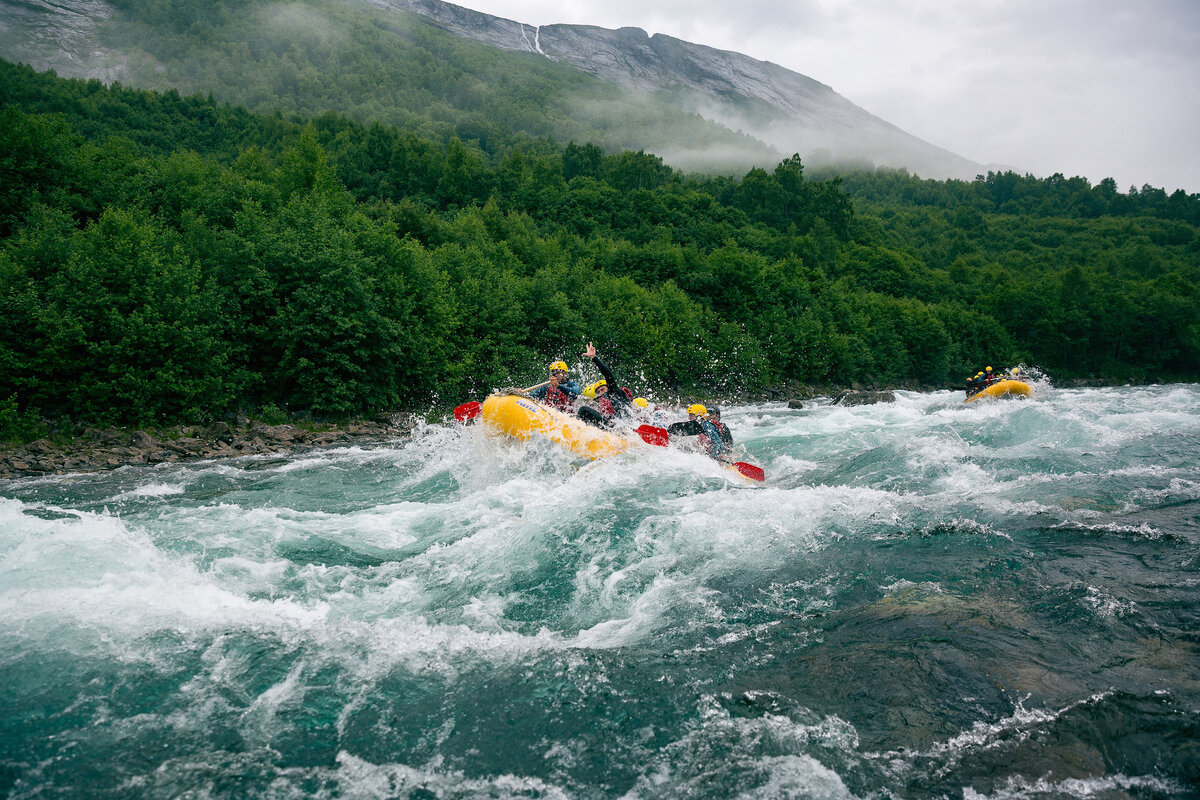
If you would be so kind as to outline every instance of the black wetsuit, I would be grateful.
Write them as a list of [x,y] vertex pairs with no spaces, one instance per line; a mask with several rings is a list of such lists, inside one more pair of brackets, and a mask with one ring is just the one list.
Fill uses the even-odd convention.
[[670,424],[667,428],[669,435],[698,436],[703,437],[703,442],[706,452],[714,458],[719,457],[724,450],[725,438],[721,434],[720,428],[711,421],[703,418]]

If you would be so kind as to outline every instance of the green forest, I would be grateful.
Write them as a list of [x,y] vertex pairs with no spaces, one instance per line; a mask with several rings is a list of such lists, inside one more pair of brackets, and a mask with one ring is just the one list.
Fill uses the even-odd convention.
[[652,395],[730,395],[790,384],[955,387],[984,365],[1035,364],[1057,380],[1152,381],[1200,379],[1200,196],[1145,187],[1122,193],[1111,182],[991,173],[970,182],[924,180],[893,169],[815,175],[795,156],[732,177],[683,174],[654,155],[524,134],[489,143],[448,130],[360,122],[343,113],[255,113],[202,94],[161,93],[56,76],[0,61],[0,439],[18,437],[40,418],[115,424],[163,424],[211,419],[241,410],[344,415],[389,408],[444,409],[504,385],[536,383],[554,358],[576,363],[583,344],[592,339],[619,374]]

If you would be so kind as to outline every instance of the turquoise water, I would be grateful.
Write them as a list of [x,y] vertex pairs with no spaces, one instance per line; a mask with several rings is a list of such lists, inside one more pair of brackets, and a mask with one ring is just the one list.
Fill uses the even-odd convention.
[[790,409],[774,404],[729,408],[725,419],[769,480],[753,489],[699,455],[651,449],[585,466],[552,445],[491,439],[479,428],[429,424],[392,446],[0,482],[0,793],[8,797],[791,798],[1157,798],[1200,795],[1200,389],[1190,386],[1039,391],[1037,398],[962,405],[959,393],[900,393],[894,405]]

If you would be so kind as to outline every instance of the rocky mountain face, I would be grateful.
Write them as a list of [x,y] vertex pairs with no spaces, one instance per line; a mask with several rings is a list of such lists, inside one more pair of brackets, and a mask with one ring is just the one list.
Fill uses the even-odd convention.
[[[584,71],[619,87],[629,102],[666,105],[698,114],[715,124],[749,135],[783,156],[799,152],[807,165],[834,163],[903,167],[924,177],[970,179],[987,168],[909,134],[857,106],[826,85],[772,63],[662,35],[650,36],[639,28],[608,29],[574,25],[531,26],[436,0],[335,0],[351,4],[367,4],[384,13],[418,14],[448,33],[511,52],[524,52]],[[107,0],[0,0],[0,56],[68,76],[128,81],[121,54],[108,51],[99,44],[96,29],[117,12]],[[662,137],[643,146],[681,168],[703,168],[707,155],[664,146]]]
[[529,52],[574,67],[636,92],[674,103],[733,129],[744,131],[785,153],[799,152],[807,163],[826,161],[861,162],[904,168],[926,177],[970,179],[987,168],[909,134],[850,102],[825,84],[771,63],[658,34],[650,36],[640,28],[605,29],[591,26],[567,25],[531,26],[436,0],[367,0],[379,8],[420,13],[449,32],[506,50]]
[[94,78],[109,81],[118,78],[120,58],[96,44],[95,30],[114,13],[112,6],[104,0],[74,0],[70,2],[57,2],[53,0],[0,0],[0,56],[10,61],[27,63],[41,70],[52,69],[62,76]]

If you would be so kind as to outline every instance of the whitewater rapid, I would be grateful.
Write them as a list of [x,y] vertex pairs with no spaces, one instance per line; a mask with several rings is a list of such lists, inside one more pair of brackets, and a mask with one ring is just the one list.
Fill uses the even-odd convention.
[[483,428],[429,421],[390,445],[0,481],[0,790],[8,796],[517,797],[1193,797],[1199,774],[1200,386],[1058,390],[1045,384],[1033,399],[963,404],[959,393],[898,393],[895,403],[845,408],[818,401],[799,411],[769,403],[725,408],[725,421],[768,480],[755,488],[700,455],[650,448],[588,464],[548,442],[517,442],[489,435]]

